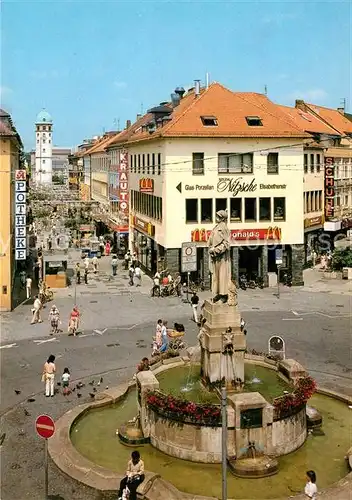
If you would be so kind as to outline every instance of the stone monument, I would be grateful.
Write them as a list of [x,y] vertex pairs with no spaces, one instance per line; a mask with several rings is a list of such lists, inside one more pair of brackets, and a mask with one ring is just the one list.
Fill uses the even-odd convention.
[[210,235],[209,242],[210,269],[212,276],[212,300],[205,300],[203,311],[203,320],[198,338],[201,346],[201,367],[203,380],[208,385],[220,385],[224,380],[229,391],[242,390],[244,382],[244,355],[246,347],[245,336],[241,329],[241,316],[237,306],[237,293],[235,285],[231,280],[230,257],[230,234],[227,224],[227,211],[220,211],[216,213],[217,223]]

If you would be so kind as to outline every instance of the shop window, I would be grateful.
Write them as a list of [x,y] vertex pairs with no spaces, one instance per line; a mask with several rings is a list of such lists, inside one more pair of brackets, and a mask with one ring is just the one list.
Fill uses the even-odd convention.
[[158,163],[157,168],[158,166],[157,174],[160,175],[161,175],[161,153],[158,153]]
[[274,153],[272,152],[268,154],[267,159],[267,173],[270,174],[278,174],[279,172],[279,162],[278,164],[279,155],[278,153]]
[[140,174],[141,170],[141,156],[142,155],[138,154],[138,174]]
[[313,173],[314,173],[314,162],[315,156],[314,154],[310,154],[310,172]]
[[257,220],[256,211],[256,203],[257,199],[255,198],[245,198],[245,221],[255,221]]
[[304,173],[307,173],[308,171],[308,154],[304,154]]
[[225,198],[220,198],[215,200],[215,212],[217,212],[221,210],[227,210],[227,199]]
[[192,156],[192,174],[195,175],[204,175],[204,153],[193,153]]
[[274,198],[274,221],[285,221],[286,216],[285,199],[284,197],[277,197],[279,198]]
[[316,171],[319,173],[321,169],[321,156],[322,155],[318,154],[316,156]]
[[148,152],[147,157],[147,164],[146,162],[147,168],[147,173],[149,176],[150,172],[150,155]]
[[186,199],[186,223],[197,223],[198,221],[198,199]]
[[262,221],[270,221],[271,219],[271,198],[267,197],[263,198],[259,198],[259,220]]
[[201,223],[212,223],[213,221],[213,199],[201,199]]
[[230,220],[231,222],[242,221],[242,198],[230,198]]
[[152,175],[155,175],[155,153],[152,153]]

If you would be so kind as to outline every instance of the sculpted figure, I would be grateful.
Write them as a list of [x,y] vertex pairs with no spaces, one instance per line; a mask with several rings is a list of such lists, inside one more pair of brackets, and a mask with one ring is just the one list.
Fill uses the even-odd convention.
[[230,306],[234,306],[236,307],[238,303],[237,294],[237,289],[236,285],[234,281],[230,281],[229,285],[228,296],[228,305]]
[[208,241],[210,262],[209,263],[209,268],[212,275],[212,290],[213,302],[221,301],[225,304],[228,300],[229,284],[231,274],[230,271],[230,232],[227,226],[227,211],[221,210],[216,213],[216,224],[211,233]]

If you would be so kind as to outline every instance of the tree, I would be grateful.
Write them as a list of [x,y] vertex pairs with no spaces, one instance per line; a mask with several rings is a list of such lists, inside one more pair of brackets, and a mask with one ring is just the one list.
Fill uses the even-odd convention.
[[53,174],[52,178],[52,182],[53,184],[57,184],[64,185],[65,183],[64,177],[61,175]]
[[333,269],[339,271],[344,267],[352,267],[352,249],[351,247],[347,247],[345,248],[338,248],[334,250],[332,258],[332,265]]

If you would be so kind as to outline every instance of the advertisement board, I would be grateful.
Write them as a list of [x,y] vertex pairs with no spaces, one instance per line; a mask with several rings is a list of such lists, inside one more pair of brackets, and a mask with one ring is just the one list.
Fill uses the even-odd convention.
[[332,219],[334,217],[335,199],[335,175],[334,158],[330,157],[325,157],[325,171],[324,169],[325,176],[324,182],[325,200],[325,220]]
[[26,170],[15,170],[15,223],[14,227],[15,231],[15,260],[26,260],[27,241],[26,226],[26,195],[27,193]]
[[[262,229],[256,229],[230,230],[230,242],[245,241],[267,240],[274,241],[280,241],[282,238],[282,233],[281,229],[277,226],[269,226],[268,228]],[[191,242],[207,242],[211,233],[211,230],[202,229],[195,229],[191,234]]]
[[121,220],[128,219],[129,211],[129,199],[128,164],[128,153],[125,151],[121,151],[120,153],[118,174],[119,180],[118,190],[119,208],[119,212]]

